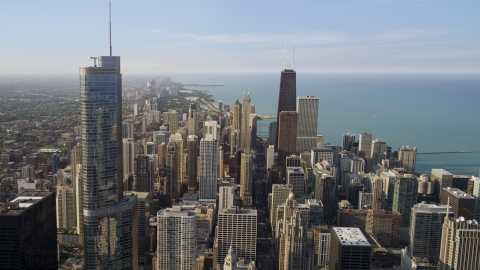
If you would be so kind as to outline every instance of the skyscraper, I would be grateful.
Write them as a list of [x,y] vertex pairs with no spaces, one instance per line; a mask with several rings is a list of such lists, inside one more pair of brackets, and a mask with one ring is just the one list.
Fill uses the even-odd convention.
[[253,156],[252,152],[248,149],[246,149],[245,152],[241,153],[241,168],[240,175],[241,193],[241,197],[243,204],[248,205],[252,205],[253,172]]
[[416,159],[417,148],[415,147],[405,146],[401,146],[398,151],[399,155],[399,159],[402,163],[402,167],[405,169],[407,173],[411,173],[411,174],[415,173]]
[[414,175],[410,174],[397,174],[396,177],[394,186],[393,211],[396,211],[400,213],[402,217],[401,222],[401,227],[409,227],[410,223],[411,213],[412,207],[417,203],[418,185],[418,179]]
[[213,139],[213,134],[208,134],[200,141],[200,157],[199,155],[200,162],[199,167],[200,165],[199,186],[199,199],[216,199],[217,187],[217,155],[218,145],[217,140]]
[[188,135],[187,146],[187,150],[188,154],[187,161],[187,183],[188,191],[191,195],[195,192],[197,184],[198,152],[198,137],[194,135],[190,135],[189,137]]
[[370,158],[371,158],[372,148],[372,134],[366,133],[361,133],[359,139],[359,151],[363,151],[365,153],[365,157]]
[[129,269],[133,267],[134,250],[132,221],[134,215],[136,200],[135,196],[123,197],[123,188],[122,113],[122,76],[120,72],[120,56],[98,56],[98,66],[80,68],[80,89],[82,132],[82,165],[83,187],[84,243],[85,269],[95,269],[100,267],[104,269]]
[[243,109],[241,123],[241,141],[240,148],[243,149],[249,149],[252,147],[251,144],[251,139],[250,120],[251,108],[250,104],[251,100],[251,96],[250,92],[246,93],[244,91],[243,96]]
[[316,141],[318,121],[318,116],[319,98],[316,96],[302,96],[298,98],[298,107],[297,114],[298,112],[297,130],[296,151],[298,152],[309,151],[316,146]]
[[297,127],[297,113],[294,111],[283,111],[279,113],[278,126],[278,164],[282,169],[285,173],[286,167],[286,157],[293,154],[296,154],[296,149]]
[[197,119],[196,110],[196,106],[193,102],[189,107],[188,120],[188,135],[196,135],[197,131]]
[[372,165],[382,164],[382,159],[386,159],[387,145],[386,141],[382,140],[381,138],[377,138],[376,140],[372,142],[371,159],[372,157]]
[[233,107],[232,124],[232,130],[238,130],[240,131],[242,123],[241,121],[242,117],[242,103],[241,105],[237,99]]
[[360,269],[364,270],[371,269],[371,256],[372,246],[360,230],[361,229],[350,227],[332,227],[329,269],[335,270],[352,269]]
[[[286,69],[285,65],[281,73],[280,83],[278,104],[277,115],[277,120],[279,123],[280,115],[281,111],[296,111],[296,73],[293,68],[293,62],[292,64],[292,69]],[[277,150],[280,131],[280,123],[277,127],[277,140],[274,142]]]
[[342,148],[345,150],[350,151],[351,149],[352,144],[355,140],[355,134],[354,134],[347,132],[343,134],[342,139]]
[[426,257],[432,260],[438,260],[440,254],[440,250],[442,238],[442,226],[447,213],[449,214],[449,218],[453,218],[453,214],[451,207],[447,210],[447,205],[432,204],[421,203],[414,205],[412,211],[409,232],[410,239],[409,244],[409,251],[411,256],[420,257]]
[[184,210],[183,211],[179,205],[175,205],[171,208],[164,209],[158,212],[157,217],[157,254],[158,270],[181,269],[195,269],[197,242],[197,217],[195,211]]

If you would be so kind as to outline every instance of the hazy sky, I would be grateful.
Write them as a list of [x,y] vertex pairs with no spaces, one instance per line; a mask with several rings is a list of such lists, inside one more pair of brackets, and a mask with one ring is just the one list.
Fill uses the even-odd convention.
[[[284,60],[284,44],[287,43],[287,67],[291,67],[292,47],[295,40],[295,70],[306,72],[480,72],[480,1],[407,0],[347,1],[227,1],[112,1],[113,54],[122,56],[122,74],[168,74],[174,72],[276,72],[282,68]],[[57,74],[77,74],[79,67],[93,65],[90,56],[108,55],[108,1],[16,1],[0,0],[0,74],[42,73]]]

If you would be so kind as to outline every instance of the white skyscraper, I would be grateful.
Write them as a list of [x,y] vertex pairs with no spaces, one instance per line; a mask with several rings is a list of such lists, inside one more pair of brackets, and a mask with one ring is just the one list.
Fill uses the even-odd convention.
[[210,120],[212,121],[204,121],[203,130],[203,134],[212,134],[214,139],[218,141],[219,141],[220,135],[219,125],[216,121]]
[[298,115],[297,128],[296,151],[299,152],[305,151],[309,151],[316,146],[316,141],[318,121],[319,97],[315,96],[302,96],[298,98],[298,102],[297,111]]
[[214,139],[212,134],[206,134],[204,138],[200,141],[200,154],[199,158],[200,162],[199,187],[199,199],[216,199],[217,187],[217,176],[218,170],[217,165],[217,159],[218,145],[217,140]]
[[158,212],[157,217],[157,260],[158,270],[170,270],[172,269],[187,270],[195,269],[196,262],[197,236],[197,219],[195,211],[182,210],[180,205],[175,205],[171,208],[164,209]]
[[128,179],[129,175],[135,174],[134,173],[134,160],[136,156],[137,154],[138,156],[138,149],[137,145],[133,139],[123,139],[123,168],[124,176],[123,180]]
[[267,149],[266,158],[266,169],[270,169],[275,163],[275,147],[273,145],[269,145]]
[[257,223],[257,211],[252,209],[238,209],[234,207],[229,209],[223,209],[218,211],[218,219],[214,247],[217,251],[215,260],[218,270],[219,267],[224,265],[224,260],[227,256],[229,249],[231,246],[238,258],[243,258],[247,262],[251,262],[256,260]]

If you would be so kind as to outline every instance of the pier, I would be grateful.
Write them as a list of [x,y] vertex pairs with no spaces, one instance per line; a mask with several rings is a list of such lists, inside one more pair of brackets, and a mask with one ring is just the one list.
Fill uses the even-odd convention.
[[480,150],[468,150],[464,151],[448,151],[432,152],[428,152],[416,153],[419,154],[447,154],[464,153],[480,153]]

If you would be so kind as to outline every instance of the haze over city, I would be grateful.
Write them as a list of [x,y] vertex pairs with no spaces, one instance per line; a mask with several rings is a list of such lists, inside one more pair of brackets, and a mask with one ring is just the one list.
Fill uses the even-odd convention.
[[[380,0],[376,1],[303,1],[299,2],[283,1],[183,1],[179,2],[161,1],[112,1],[112,15],[113,55],[122,55],[122,68],[125,74],[151,74],[171,72],[272,72],[282,67],[285,41],[287,45],[287,67],[291,65],[293,43],[295,42],[295,61],[297,69],[307,72],[478,72],[480,65],[480,33],[478,29],[478,12],[480,5],[479,1],[461,1],[454,4],[450,1],[429,1]],[[92,65],[89,57],[108,53],[108,17],[106,1],[103,5],[97,1],[0,1],[0,31],[2,35],[0,54],[4,64],[0,66],[0,74],[77,74],[79,66]]]

